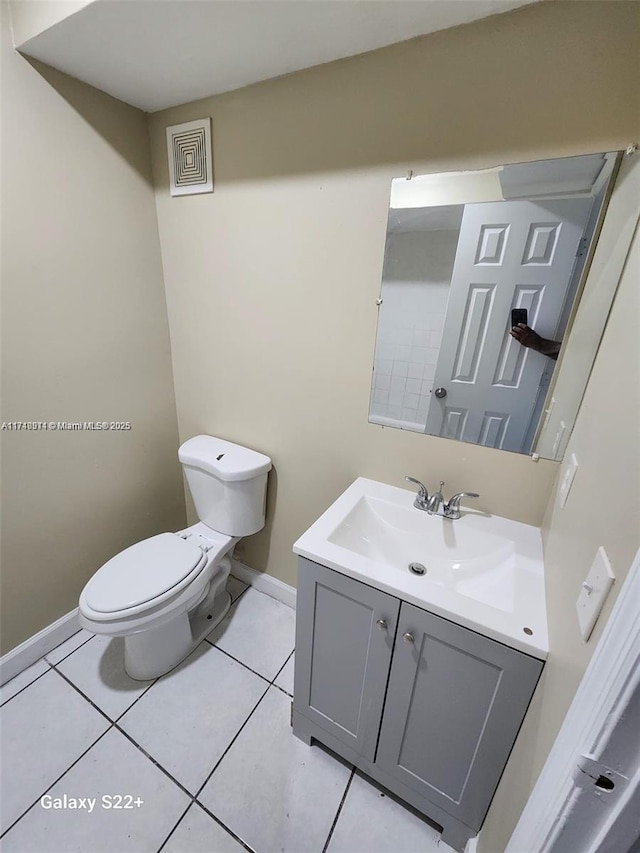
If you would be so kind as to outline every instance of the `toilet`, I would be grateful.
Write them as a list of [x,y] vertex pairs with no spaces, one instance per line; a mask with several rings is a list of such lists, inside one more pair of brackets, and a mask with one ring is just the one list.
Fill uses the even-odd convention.
[[181,662],[222,619],[229,610],[231,599],[225,588],[231,565],[229,555],[240,538],[257,532],[264,526],[267,478],[272,462],[267,456],[224,440],[199,434],[182,444],[178,452],[199,521],[183,531],[161,533],[135,544],[116,555],[100,568],[84,587],[79,600],[79,620],[82,627],[94,633],[124,638],[124,667],[129,676],[138,680],[152,679],[164,674]]

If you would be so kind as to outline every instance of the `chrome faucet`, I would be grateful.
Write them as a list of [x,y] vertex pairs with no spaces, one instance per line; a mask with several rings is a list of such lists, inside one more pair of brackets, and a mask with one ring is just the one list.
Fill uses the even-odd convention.
[[460,502],[462,498],[478,498],[480,494],[472,492],[461,492],[452,496],[448,503],[445,500],[442,491],[445,482],[441,480],[438,491],[429,496],[427,489],[419,480],[409,476],[405,476],[405,480],[418,485],[419,490],[414,501],[413,506],[418,509],[426,512],[431,515],[437,515],[442,507],[442,517],[454,520],[460,518]]
[[440,481],[439,490],[431,495],[428,501],[427,508],[427,512],[430,514],[437,514],[441,504],[444,508],[445,502],[442,492],[442,488],[446,482]]

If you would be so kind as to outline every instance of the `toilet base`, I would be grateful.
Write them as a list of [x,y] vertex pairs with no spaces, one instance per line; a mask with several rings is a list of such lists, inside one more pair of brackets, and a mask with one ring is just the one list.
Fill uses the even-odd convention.
[[230,608],[231,600],[229,593],[223,590],[215,598],[210,607],[199,606],[191,613],[184,612],[174,619],[156,628],[124,636],[124,669],[132,679],[145,681],[157,678],[169,672],[185,659],[214,627],[225,617]]

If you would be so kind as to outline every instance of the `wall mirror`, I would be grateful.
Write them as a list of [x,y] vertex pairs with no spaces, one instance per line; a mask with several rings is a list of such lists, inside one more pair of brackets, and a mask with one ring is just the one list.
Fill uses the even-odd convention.
[[[481,171],[414,176],[392,180],[369,411],[369,422],[526,454],[535,453],[541,425],[548,414],[547,393],[561,367],[593,250],[605,213],[613,178],[622,156],[617,151],[597,154],[507,165]],[[560,459],[572,424],[563,423],[563,433],[539,455]]]

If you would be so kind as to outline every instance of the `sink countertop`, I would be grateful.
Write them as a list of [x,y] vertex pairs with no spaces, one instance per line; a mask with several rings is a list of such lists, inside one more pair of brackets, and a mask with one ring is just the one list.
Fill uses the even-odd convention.
[[[548,653],[548,644],[541,537],[538,528],[462,506],[460,519],[450,520],[413,508],[415,492],[359,477],[293,545],[295,553],[544,661]],[[414,561],[424,564],[427,572],[422,576],[411,574],[407,564]]]

